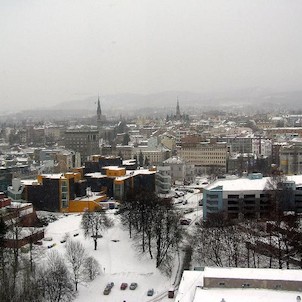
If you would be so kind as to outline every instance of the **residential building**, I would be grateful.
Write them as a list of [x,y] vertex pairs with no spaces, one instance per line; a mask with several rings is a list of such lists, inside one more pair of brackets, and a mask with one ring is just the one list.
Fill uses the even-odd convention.
[[286,138],[302,137],[302,127],[278,127],[276,128],[272,128],[264,129],[264,133],[267,138],[276,138],[280,136],[282,136]]

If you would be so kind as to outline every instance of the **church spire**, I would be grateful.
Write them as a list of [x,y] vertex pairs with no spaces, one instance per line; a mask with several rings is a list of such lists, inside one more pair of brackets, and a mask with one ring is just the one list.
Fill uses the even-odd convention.
[[102,111],[101,113],[100,99],[98,95],[97,113],[97,117],[99,121],[101,119]]
[[181,116],[180,112],[179,101],[177,96],[177,100],[176,113],[176,119],[179,120]]

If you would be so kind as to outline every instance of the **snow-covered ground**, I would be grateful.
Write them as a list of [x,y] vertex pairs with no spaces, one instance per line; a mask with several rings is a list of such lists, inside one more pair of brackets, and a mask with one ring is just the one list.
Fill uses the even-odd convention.
[[[77,302],[94,302],[98,301],[123,302],[174,301],[174,299],[168,299],[167,294],[169,289],[174,286],[175,277],[178,266],[178,262],[176,260],[172,278],[168,278],[155,268],[155,261],[151,260],[148,254],[144,255],[139,255],[136,251],[132,241],[129,237],[128,233],[119,222],[119,215],[114,215],[114,210],[108,210],[108,214],[114,219],[115,225],[106,232],[102,233],[103,237],[98,240],[98,250],[94,251],[93,239],[89,238],[85,239],[83,235],[83,231],[80,226],[82,214],[57,215],[58,220],[50,223],[46,229],[45,237],[51,237],[52,241],[43,241],[43,246],[47,252],[55,250],[63,254],[65,253],[64,243],[59,242],[68,235],[75,240],[82,242],[86,249],[88,255],[95,257],[98,261],[101,267],[102,272],[93,282],[83,283],[79,286],[78,294],[75,300]],[[241,289],[233,290],[219,289],[203,290],[197,287],[200,282],[200,272],[195,271],[190,274],[183,277],[181,286],[178,292],[175,292],[176,301],[203,301],[207,302],[214,301],[219,301],[223,298],[227,301],[242,301],[243,297],[247,301],[253,301],[257,299],[260,301],[295,301],[296,292],[269,291],[265,290]],[[199,190],[194,190],[194,193],[187,193],[182,198],[187,200],[187,204],[180,203],[176,204],[177,209],[183,213],[186,218],[192,219],[191,225],[182,226],[186,229],[193,230],[195,223],[202,218],[202,207],[198,206],[198,201],[203,197]],[[114,282],[114,286],[108,296],[104,295],[103,291],[107,283]],[[130,282],[138,282],[138,287],[133,291],[129,289]],[[128,289],[122,291],[119,286],[124,282],[128,283]],[[151,298],[147,296],[147,291],[152,288],[154,289],[154,294]],[[46,247],[55,243],[54,247],[48,249]],[[186,213],[188,209],[192,209],[192,212]]]
[[[114,210],[107,210],[108,214],[114,221],[114,226],[102,234],[104,236],[98,240],[98,249],[94,252],[94,244],[92,238],[84,238],[83,231],[80,226],[82,214],[71,214],[67,215],[59,214],[55,216],[60,218],[56,221],[49,223],[45,231],[45,238],[52,238],[52,241],[43,241],[43,247],[47,252],[55,250],[63,254],[65,253],[65,243],[60,243],[67,236],[80,241],[85,246],[87,253],[97,259],[101,267],[101,274],[92,282],[80,284],[79,288],[78,295],[75,301],[80,302],[108,301],[112,302],[151,301],[171,301],[167,296],[168,291],[174,284],[177,270],[179,265],[178,260],[176,260],[174,270],[171,277],[169,278],[162,274],[155,266],[155,261],[150,259],[149,254],[141,255],[137,252],[128,233],[120,223],[119,215],[114,215]],[[180,203],[176,205],[177,209],[183,213],[190,208],[189,213],[184,214],[186,218],[191,218],[192,222],[190,226],[184,226],[185,229],[193,227],[195,221],[202,218],[201,207],[198,207],[198,202],[203,195],[198,190],[194,190],[194,193],[187,193],[181,198],[187,200],[187,204]],[[103,294],[104,287],[110,282],[114,282],[114,286],[108,296]],[[138,283],[138,287],[134,290],[130,290],[129,286],[132,281]],[[128,288],[122,291],[119,286],[124,282],[128,283]],[[154,289],[154,294],[151,298],[147,296],[147,291],[152,288]],[[55,244],[50,250],[46,247]]]
[[[44,241],[42,245],[46,246],[56,243],[54,247],[48,250],[57,250],[61,253],[65,253],[64,243],[59,243],[67,234],[75,240],[82,242],[85,247],[88,254],[96,258],[101,266],[102,272],[93,282],[81,284],[79,288],[79,293],[75,301],[80,302],[108,301],[113,302],[150,301],[172,301],[167,296],[168,291],[173,284],[175,277],[173,273],[171,279],[162,274],[155,267],[155,262],[150,259],[149,255],[142,256],[137,253],[129,236],[127,231],[123,230],[122,226],[120,225],[118,215],[113,215],[113,210],[110,214],[116,225],[103,234],[103,238],[98,239],[98,250],[94,251],[93,239],[89,238],[85,239],[80,224],[82,216],[77,214],[71,214],[67,216],[62,215],[57,221],[50,223],[46,230],[45,237],[52,237],[52,241],[48,242]],[[114,286],[108,296],[102,294],[107,282],[114,282]],[[131,282],[138,282],[138,287],[134,290],[130,290],[129,286]],[[147,292],[149,288],[154,288],[154,295],[151,297],[147,297]],[[121,291],[120,286],[122,282],[128,283],[128,288]],[[77,233],[77,237],[72,237]],[[155,297],[161,298],[159,300]]]

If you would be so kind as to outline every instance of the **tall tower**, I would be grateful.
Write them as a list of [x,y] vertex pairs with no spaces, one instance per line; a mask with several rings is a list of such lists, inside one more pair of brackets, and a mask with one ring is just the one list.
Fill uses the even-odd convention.
[[102,112],[101,110],[100,99],[98,95],[97,113],[97,126],[99,134],[99,137],[102,138],[103,129],[102,120],[103,120],[102,117]]
[[98,97],[97,112],[97,119],[98,127],[101,122],[101,116],[102,114],[101,109],[99,95]]
[[177,97],[176,115],[176,119],[179,120],[180,120],[181,116],[180,112],[179,101]]

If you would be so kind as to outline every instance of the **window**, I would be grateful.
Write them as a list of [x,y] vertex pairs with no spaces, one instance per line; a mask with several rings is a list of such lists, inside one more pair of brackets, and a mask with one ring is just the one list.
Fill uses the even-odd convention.
[[279,284],[277,284],[276,286],[275,284],[275,289],[281,289],[283,287]]

